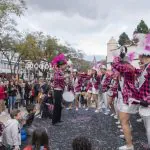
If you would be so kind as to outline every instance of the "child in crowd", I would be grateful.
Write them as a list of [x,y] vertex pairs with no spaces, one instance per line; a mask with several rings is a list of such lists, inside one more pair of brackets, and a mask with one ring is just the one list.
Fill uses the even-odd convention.
[[35,106],[34,105],[30,105],[26,107],[28,114],[26,120],[26,124],[27,126],[31,126],[32,123],[34,119],[34,116],[36,112]]
[[32,145],[28,145],[28,146],[23,149],[25,150],[50,150],[48,145],[49,141],[48,143],[48,137],[47,132],[45,128],[38,128],[33,132],[32,141]]

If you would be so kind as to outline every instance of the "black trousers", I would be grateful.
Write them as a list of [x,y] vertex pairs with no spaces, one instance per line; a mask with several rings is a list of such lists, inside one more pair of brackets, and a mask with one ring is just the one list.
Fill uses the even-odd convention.
[[62,105],[62,94],[63,92],[59,90],[54,90],[54,101],[55,99],[54,106],[53,115],[52,120],[52,124],[59,123],[57,122],[61,121],[61,117]]

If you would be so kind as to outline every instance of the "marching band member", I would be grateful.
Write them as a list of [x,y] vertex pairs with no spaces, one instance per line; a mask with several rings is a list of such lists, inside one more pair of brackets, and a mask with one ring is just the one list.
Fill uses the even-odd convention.
[[73,71],[73,82],[75,97],[75,103],[76,111],[78,111],[79,107],[79,101],[80,91],[82,84],[82,79],[83,78],[79,77],[78,72],[75,68]]
[[99,97],[100,95],[100,109],[102,109],[102,106],[104,102],[105,108],[104,114],[107,115],[109,114],[109,107],[107,97],[107,93],[111,79],[111,76],[107,73],[107,69],[105,65],[101,65],[103,66],[100,66],[101,75],[100,84],[99,95],[100,93]]
[[97,70],[94,66],[92,69],[91,79],[90,77],[87,87],[88,97],[87,102],[87,106],[86,110],[88,110],[91,104],[91,99],[93,99],[95,101],[96,105],[96,109],[95,111],[96,113],[99,112],[99,103],[98,99],[99,101],[98,97],[99,91],[98,89],[100,81],[100,78],[97,73]]
[[119,148],[119,150],[134,150],[134,147],[132,142],[132,138],[129,119],[130,118],[130,114],[134,114],[137,113],[137,108],[136,106],[131,109],[127,103],[129,98],[132,94],[131,90],[128,88],[128,84],[134,84],[135,80],[135,69],[129,62],[128,58],[126,57],[127,49],[126,47],[121,47],[121,50],[120,57],[116,57],[113,62],[112,67],[118,71],[120,73],[120,77],[118,87],[118,104],[119,116],[121,123],[122,127],[126,142],[126,145]]
[[139,84],[137,89],[133,84],[129,84],[128,87],[131,88],[132,92],[133,92],[132,97],[139,101],[140,105],[141,105],[139,109],[139,113],[141,116],[144,122],[144,125],[146,129],[146,132],[148,141],[149,149],[150,147],[150,107],[148,107],[150,104],[150,34],[148,34],[144,37],[146,38],[142,41],[138,41],[141,42],[143,42],[143,46],[139,45],[137,49],[137,52],[139,55],[140,64],[142,65],[142,71],[138,79],[139,80]]
[[115,103],[114,105],[115,98],[117,97],[118,91],[117,93],[118,85],[118,75],[119,75],[117,71],[114,71],[112,77],[111,84],[110,82],[108,93],[107,91],[108,99],[108,103],[111,109],[112,113],[111,117],[112,115],[112,117],[116,115],[115,106],[114,107]]
[[[73,84],[72,80],[71,71],[70,70],[66,70],[65,73],[65,84],[66,82],[65,90],[68,91],[73,91]],[[72,102],[70,102],[68,107],[67,110],[71,110],[72,108]]]
[[61,54],[57,56],[53,59],[52,64],[54,67],[55,65],[54,80],[54,97],[55,101],[54,104],[54,108],[52,120],[52,125],[56,125],[57,123],[61,122],[61,118],[62,104],[62,97],[63,91],[65,87],[65,82],[64,71],[66,67],[67,62],[65,56],[62,54]]

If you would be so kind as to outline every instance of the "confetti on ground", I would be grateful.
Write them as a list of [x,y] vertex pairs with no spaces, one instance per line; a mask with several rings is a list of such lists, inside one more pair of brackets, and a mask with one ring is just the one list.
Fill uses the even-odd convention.
[[[88,137],[92,144],[93,150],[117,150],[119,146],[121,146],[125,144],[124,140],[119,139],[120,132],[115,123],[116,120],[113,117],[107,116],[102,113],[98,113],[98,114],[94,113],[94,109],[88,110],[90,111],[85,111],[84,109],[80,109],[77,113],[75,110],[65,110],[64,108],[62,116],[62,120],[65,121],[59,125],[61,126],[52,126],[51,124],[51,120],[49,119],[46,120],[42,119],[36,119],[33,124],[35,124],[38,126],[42,126],[47,128],[50,141],[50,148],[53,150],[72,150],[71,146],[72,142],[75,137],[80,135]],[[137,116],[133,115],[135,116],[131,116],[131,123],[133,127],[133,139],[135,146],[135,150],[144,150],[148,149],[146,144],[147,142],[145,134],[145,130],[143,126],[143,123],[138,123],[136,122]],[[22,144],[25,145],[25,143]]]

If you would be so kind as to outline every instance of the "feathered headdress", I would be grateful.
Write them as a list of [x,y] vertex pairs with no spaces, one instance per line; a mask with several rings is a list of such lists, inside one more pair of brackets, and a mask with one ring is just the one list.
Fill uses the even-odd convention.
[[64,54],[60,54],[56,56],[55,56],[52,61],[52,63],[51,61],[52,66],[59,65],[67,64],[67,62],[66,58]]
[[143,55],[150,56],[150,34],[145,35],[143,34],[137,34],[137,38],[139,42],[138,41],[137,52],[139,55]]

